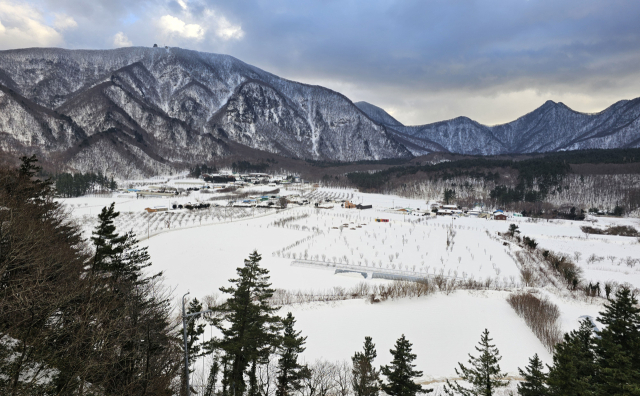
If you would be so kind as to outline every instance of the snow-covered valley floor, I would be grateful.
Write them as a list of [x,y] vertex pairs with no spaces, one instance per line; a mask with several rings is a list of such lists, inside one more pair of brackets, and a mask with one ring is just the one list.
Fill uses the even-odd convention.
[[[629,282],[634,288],[640,285],[640,250],[637,238],[584,234],[579,227],[586,223],[557,220],[538,221],[522,218],[497,221],[476,218],[420,217],[389,213],[391,207],[427,207],[424,201],[381,195],[356,193],[346,190],[318,189],[315,194],[352,199],[356,203],[373,204],[373,209],[360,211],[355,209],[298,207],[277,212],[271,209],[258,212],[213,208],[200,212],[176,211],[183,223],[164,229],[165,223],[153,220],[159,213],[143,214],[144,207],[166,204],[163,198],[141,200],[126,198],[76,198],[63,201],[89,234],[99,209],[113,201],[122,213],[118,226],[121,232],[133,229],[142,237],[151,236],[140,243],[148,247],[153,262],[152,271],[161,271],[177,299],[188,291],[200,299],[219,292],[254,249],[263,256],[262,265],[269,270],[274,288],[311,294],[335,293],[335,289],[351,289],[365,282],[369,285],[388,284],[391,280],[371,276],[375,273],[420,277],[440,275],[461,280],[492,280],[491,290],[465,290],[371,303],[365,299],[287,305],[282,308],[283,313],[291,311],[297,319],[297,326],[308,338],[303,358],[308,362],[323,359],[334,361],[348,360],[361,347],[365,336],[371,336],[378,349],[377,364],[387,364],[390,360],[389,348],[403,333],[414,345],[413,352],[417,354],[417,369],[424,371],[424,382],[454,377],[457,362],[466,362],[485,327],[489,330],[503,357],[500,363],[503,370],[516,377],[518,367],[524,367],[535,352],[547,364],[552,356],[505,300],[509,293],[523,288],[519,268],[514,256],[520,248],[512,242],[507,244],[497,233],[506,231],[510,223],[518,224],[522,235],[534,238],[542,248],[571,255],[582,270],[586,282]],[[564,332],[577,328],[579,317],[585,315],[596,317],[602,308],[603,298],[574,298],[549,286],[537,291],[559,306],[561,311],[560,324]],[[622,224],[640,228],[639,220],[598,218],[595,225]],[[151,235],[151,223],[161,232]],[[376,218],[390,219],[388,223],[375,222]],[[346,267],[352,272],[335,272]]]

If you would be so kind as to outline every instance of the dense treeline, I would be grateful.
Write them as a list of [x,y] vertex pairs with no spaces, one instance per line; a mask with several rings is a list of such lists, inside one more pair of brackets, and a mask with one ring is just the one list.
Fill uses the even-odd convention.
[[175,329],[170,317],[170,303],[162,285],[160,274],[149,276],[145,270],[151,263],[145,248],[140,248],[133,233],[118,234],[113,223],[118,214],[112,205],[102,211],[90,242],[82,240],[80,233],[54,199],[54,192],[50,181],[42,181],[34,176],[39,172],[35,157],[23,157],[20,169],[0,169],[0,374],[0,394],[7,395],[170,395],[180,360]]
[[[545,185],[549,186],[557,184],[557,178],[570,171],[570,164],[623,164],[640,162],[640,149],[613,149],[609,150],[587,150],[566,152],[546,153],[544,157],[527,159],[518,161],[486,157],[467,158],[462,160],[441,162],[437,164],[395,166],[379,172],[362,174],[352,173],[347,175],[353,183],[362,188],[380,188],[390,177],[399,177],[419,172],[430,173],[442,172],[447,175],[447,170],[456,176],[461,175],[463,170],[475,170],[505,168],[515,169],[520,173],[519,178],[525,187],[531,187],[536,180],[541,180]],[[369,187],[359,185],[358,182],[366,183]]]
[[217,173],[217,171],[218,171],[216,166],[210,166],[206,164],[201,164],[203,165],[196,165],[196,166],[189,169],[189,176],[191,177],[198,178],[203,174]]
[[248,173],[246,172],[264,173],[270,166],[270,164],[265,162],[257,163],[252,163],[248,161],[243,161],[233,162],[231,167],[232,167],[233,172],[238,173]]
[[323,168],[336,167],[346,167],[354,165],[401,165],[406,163],[411,160],[406,159],[396,158],[386,158],[388,159],[372,160],[365,160],[348,162],[328,161],[305,159],[305,161],[315,167]]
[[545,154],[545,158],[555,159],[572,164],[619,164],[636,163],[640,162],[640,148],[627,148],[625,149],[600,149],[584,150],[560,152],[549,153]]
[[113,177],[109,178],[101,173],[96,174],[94,173],[74,173],[61,173],[53,177],[55,189],[60,197],[76,197],[99,192],[112,191],[117,189],[117,184]]
[[[475,157],[429,165],[409,165],[397,166],[375,172],[353,172],[345,174],[347,185],[353,185],[365,191],[388,193],[423,199],[440,199],[446,189],[455,190],[458,204],[471,205],[482,203],[538,215],[556,213],[560,217],[572,207],[585,210],[596,204],[598,208],[612,212],[616,206],[625,213],[637,210],[640,205],[640,190],[637,186],[637,170],[633,167],[620,167],[619,165],[640,163],[640,149],[614,149],[551,153],[521,160],[512,160],[499,157]],[[597,165],[599,170],[608,164],[608,174],[575,174],[571,166],[581,166],[582,173],[586,170],[584,164]]]
[[[412,175],[421,172],[429,174],[440,174],[446,178],[463,175],[475,176],[489,180],[495,180],[495,173],[491,173],[491,169],[512,169],[518,171],[518,184],[525,188],[532,188],[535,182],[542,184],[548,189],[552,186],[557,185],[559,179],[571,169],[568,162],[557,159],[531,159],[520,161],[505,160],[485,158],[474,158],[455,161],[443,162],[433,165],[400,166],[392,167],[382,171],[371,173],[363,173],[355,172],[347,174],[347,178],[359,188],[368,189],[379,189],[393,177],[397,178],[408,175]],[[481,170],[490,170],[488,174]]]

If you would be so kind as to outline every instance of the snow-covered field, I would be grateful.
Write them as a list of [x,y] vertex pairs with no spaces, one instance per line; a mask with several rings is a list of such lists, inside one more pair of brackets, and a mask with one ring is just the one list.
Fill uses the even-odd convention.
[[[331,212],[319,211],[312,212],[305,224],[320,228],[322,234],[284,254],[288,258],[303,259],[310,264],[315,263],[319,266],[339,264],[341,268],[348,268],[367,272],[395,274],[411,277],[420,277],[441,275],[449,278],[482,280],[491,278],[504,285],[515,285],[518,281],[519,271],[512,258],[510,250],[486,228],[487,222],[474,219],[443,217],[434,218],[394,215],[387,213],[335,210]],[[387,218],[390,222],[376,222],[375,218]]]
[[[640,285],[640,246],[637,238],[583,234],[579,227],[586,222],[554,221],[534,221],[524,218],[497,221],[473,218],[419,217],[388,213],[391,207],[427,208],[424,201],[336,189],[319,189],[305,194],[313,198],[340,198],[375,206],[369,210],[342,209],[337,205],[332,209],[318,209],[308,206],[291,208],[281,211],[238,208],[214,208],[198,211],[169,211],[174,218],[170,228],[161,219],[169,214],[142,212],[145,207],[167,205],[170,199],[157,198],[138,200],[131,197],[65,199],[65,203],[89,234],[99,210],[113,201],[122,213],[118,226],[122,232],[133,228],[141,237],[152,236],[141,243],[149,247],[154,271],[162,271],[176,298],[189,291],[192,297],[202,298],[215,293],[236,275],[235,270],[254,249],[262,254],[264,267],[268,268],[274,288],[318,294],[352,288],[362,283],[387,285],[389,275],[410,277],[441,276],[460,279],[493,280],[493,290],[478,291],[466,290],[372,303],[361,299],[324,303],[319,302],[288,305],[281,310],[293,312],[304,335],[308,336],[304,360],[348,360],[355,351],[360,349],[365,336],[372,336],[378,348],[378,364],[387,364],[390,358],[389,349],[402,333],[414,344],[418,369],[424,371],[424,382],[453,376],[457,361],[466,362],[468,353],[473,351],[482,330],[488,328],[503,356],[502,369],[514,376],[535,352],[548,364],[552,356],[506,302],[509,292],[522,287],[519,268],[513,254],[521,248],[503,241],[496,233],[506,231],[510,223],[517,223],[523,236],[535,238],[542,248],[571,255],[583,271],[585,280],[596,282],[617,281]],[[604,299],[581,300],[567,297],[562,290],[540,290],[561,308],[561,328],[566,332],[578,327],[578,318],[583,315],[597,316]],[[639,220],[598,218],[595,225],[622,224],[640,228]],[[206,194],[195,194],[170,201],[195,202]],[[375,222],[376,218],[390,219],[388,223]]]

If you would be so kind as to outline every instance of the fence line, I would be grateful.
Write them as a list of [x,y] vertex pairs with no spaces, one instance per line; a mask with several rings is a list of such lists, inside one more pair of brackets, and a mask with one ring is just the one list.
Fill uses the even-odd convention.
[[364,273],[365,271],[368,275],[367,278],[378,278],[396,280],[414,280],[433,279],[437,277],[449,280],[464,280],[463,278],[459,277],[450,276],[442,274],[418,274],[414,272],[400,270],[369,267],[364,267],[355,265],[340,263],[300,259],[291,261],[291,266],[319,268],[330,270],[346,270],[352,272]]
[[173,228],[168,228],[151,232],[141,237],[138,235],[139,241],[151,239],[150,238],[160,234],[169,232],[201,227],[217,225],[238,222],[245,220],[249,220],[264,217],[275,214],[281,213],[289,209],[287,208],[285,209],[281,209],[274,211],[266,212],[262,214],[258,215],[251,216],[247,216],[239,218],[234,221],[233,219],[226,221],[214,222],[202,224],[198,224],[187,226],[180,226]]

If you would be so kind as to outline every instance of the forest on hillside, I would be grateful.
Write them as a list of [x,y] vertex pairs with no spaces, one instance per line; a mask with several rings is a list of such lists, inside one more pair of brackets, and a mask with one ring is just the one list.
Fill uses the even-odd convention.
[[640,149],[616,149],[612,150],[592,150],[552,153],[542,156],[519,159],[508,159],[488,157],[478,157],[420,165],[412,164],[390,167],[384,170],[372,172],[348,172],[343,179],[327,177],[323,181],[330,184],[350,185],[368,192],[379,192],[429,200],[443,199],[445,191],[453,191],[453,196],[459,205],[470,206],[478,204],[534,213],[541,213],[556,210],[568,210],[573,207],[587,211],[593,208],[605,211],[612,211],[618,206],[628,213],[636,212],[640,206]]

